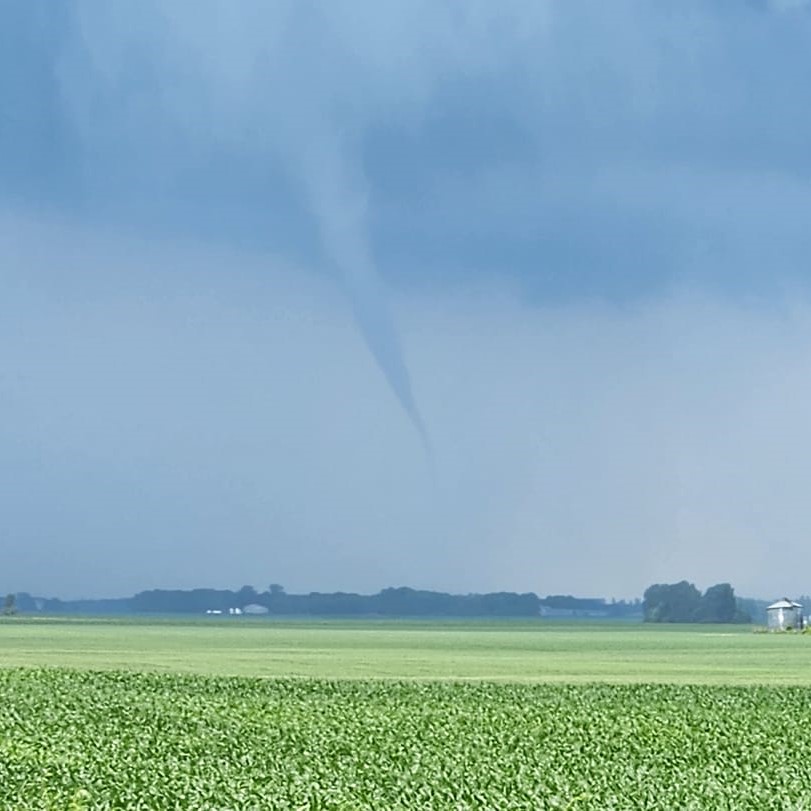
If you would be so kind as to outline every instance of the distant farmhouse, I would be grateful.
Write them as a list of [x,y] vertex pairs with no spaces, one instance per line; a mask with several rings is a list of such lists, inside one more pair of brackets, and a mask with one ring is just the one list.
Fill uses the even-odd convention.
[[794,601],[784,598],[769,605],[766,610],[767,618],[767,626],[769,630],[779,631],[792,630],[802,630],[804,626],[803,608],[802,604]]

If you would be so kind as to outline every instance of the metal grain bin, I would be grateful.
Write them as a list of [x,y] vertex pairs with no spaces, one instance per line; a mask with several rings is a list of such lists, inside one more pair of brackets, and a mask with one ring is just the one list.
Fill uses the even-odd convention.
[[803,620],[802,605],[787,598],[783,598],[768,606],[766,610],[767,618],[767,626],[769,630],[801,630],[803,627]]

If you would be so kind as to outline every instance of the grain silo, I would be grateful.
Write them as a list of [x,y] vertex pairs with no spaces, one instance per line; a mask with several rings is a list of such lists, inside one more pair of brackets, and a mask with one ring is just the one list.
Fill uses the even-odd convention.
[[769,630],[802,630],[804,623],[803,621],[802,604],[792,601],[787,598],[783,598],[768,606],[766,610],[767,618],[767,626]]

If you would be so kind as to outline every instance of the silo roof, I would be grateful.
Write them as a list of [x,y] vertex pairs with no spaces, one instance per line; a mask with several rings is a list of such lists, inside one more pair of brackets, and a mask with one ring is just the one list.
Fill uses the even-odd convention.
[[768,606],[766,610],[776,609],[802,608],[802,604],[792,601],[787,598],[783,598]]

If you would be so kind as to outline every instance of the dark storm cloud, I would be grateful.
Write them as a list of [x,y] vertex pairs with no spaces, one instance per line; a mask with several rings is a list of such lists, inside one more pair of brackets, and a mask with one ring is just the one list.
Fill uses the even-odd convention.
[[[6,587],[66,593],[112,593],[156,585],[239,584],[260,572],[293,588],[369,588],[400,582],[454,589],[524,588],[636,595],[651,578],[731,579],[740,590],[804,590],[765,554],[775,537],[802,561],[808,524],[798,506],[806,470],[807,267],[811,121],[809,5],[801,2],[331,3],[144,2],[7,3],[0,13],[0,181],[0,325],[4,534],[17,549]],[[436,447],[437,477],[429,483],[419,444],[388,393],[386,381],[418,424],[417,401]]]

